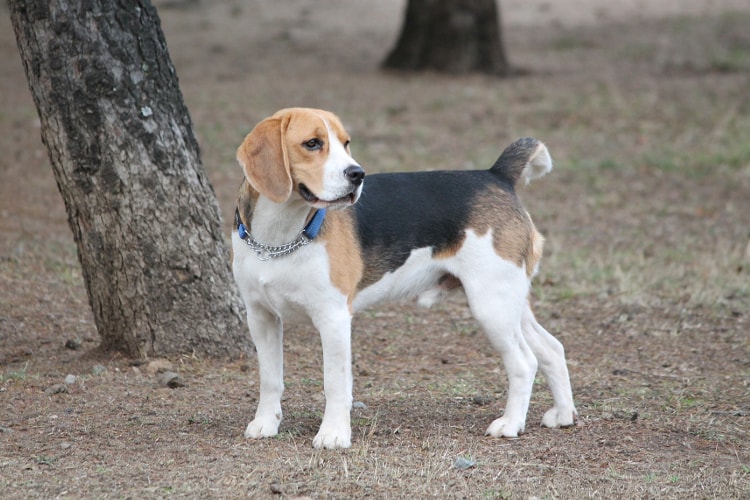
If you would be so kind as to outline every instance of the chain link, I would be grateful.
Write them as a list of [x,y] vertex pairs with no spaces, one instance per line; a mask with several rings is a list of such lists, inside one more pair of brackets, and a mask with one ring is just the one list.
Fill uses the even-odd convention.
[[296,239],[289,243],[278,246],[271,246],[260,243],[254,240],[248,231],[245,241],[250,248],[255,252],[258,259],[264,261],[288,255],[300,248],[308,244],[311,240],[301,231]]

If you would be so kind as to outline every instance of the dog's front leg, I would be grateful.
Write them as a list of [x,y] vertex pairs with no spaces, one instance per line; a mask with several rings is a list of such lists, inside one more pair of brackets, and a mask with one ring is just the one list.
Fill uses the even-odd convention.
[[320,429],[313,441],[314,448],[349,448],[351,444],[351,436],[350,413],[352,405],[352,393],[353,387],[351,361],[351,316],[347,310],[346,314],[342,313],[315,321],[320,333],[323,353],[324,371],[324,389],[326,401],[325,411]]
[[283,389],[283,326],[280,319],[260,306],[249,306],[247,315],[250,332],[257,351],[260,380],[260,392],[259,401],[254,420],[249,423],[244,434],[246,438],[256,438],[276,436],[282,419],[281,400]]

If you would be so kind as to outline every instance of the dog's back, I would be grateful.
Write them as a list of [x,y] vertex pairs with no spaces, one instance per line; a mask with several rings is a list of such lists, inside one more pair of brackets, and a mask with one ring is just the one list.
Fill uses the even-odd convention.
[[529,179],[542,175],[551,169],[551,161],[544,145],[534,139],[526,138],[517,141],[507,148],[489,170],[455,171],[432,171],[405,173],[371,174],[367,176],[360,201],[354,206],[356,228],[365,267],[360,288],[364,288],[403,265],[415,249],[429,249],[432,255],[438,258],[454,254],[460,247],[469,229],[480,235],[492,230],[496,249],[500,256],[532,271],[541,254],[541,239],[515,193],[515,185],[522,176]]

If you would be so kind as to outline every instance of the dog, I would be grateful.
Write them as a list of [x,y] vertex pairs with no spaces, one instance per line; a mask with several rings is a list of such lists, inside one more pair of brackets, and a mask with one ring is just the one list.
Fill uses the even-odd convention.
[[463,290],[473,315],[504,362],[509,384],[505,413],[490,424],[485,434],[497,437],[515,437],[523,432],[537,366],[544,373],[555,403],[543,416],[542,425],[551,428],[573,426],[577,417],[562,344],[537,323],[529,303],[530,282],[541,259],[543,240],[513,190],[519,179],[529,180],[548,173],[553,166],[546,146],[533,138],[520,139],[507,147],[490,170],[420,172],[367,175],[350,153],[350,136],[335,114],[319,109],[285,108],[256,125],[239,146],[236,157],[245,174],[239,192],[232,238],[232,270],[246,308],[249,330],[257,351],[261,390],[255,416],[244,431],[246,439],[276,436],[282,419],[283,365],[283,325],[288,322],[311,322],[320,334],[323,352],[325,407],[322,423],[312,445],[317,448],[347,448],[351,446],[350,412],[352,405],[351,321],[354,313],[384,300],[414,299],[428,307],[450,290]]

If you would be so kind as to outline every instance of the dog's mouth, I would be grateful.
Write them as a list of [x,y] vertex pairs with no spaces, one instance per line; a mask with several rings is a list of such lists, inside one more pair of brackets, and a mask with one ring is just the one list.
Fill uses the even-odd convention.
[[359,189],[356,187],[349,193],[333,200],[323,200],[317,197],[308,187],[301,182],[298,186],[298,190],[303,199],[311,205],[317,208],[323,208],[352,205],[357,201],[359,193]]

